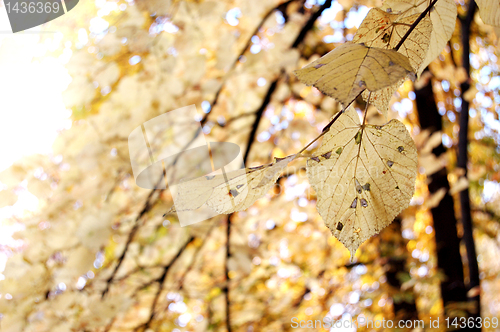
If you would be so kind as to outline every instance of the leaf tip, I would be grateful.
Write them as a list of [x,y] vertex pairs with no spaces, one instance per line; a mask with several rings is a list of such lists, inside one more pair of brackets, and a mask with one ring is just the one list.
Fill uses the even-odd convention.
[[349,249],[350,253],[350,262],[352,263],[354,262],[355,254],[357,250],[357,248],[355,249],[356,248],[351,248]]
[[163,217],[167,216],[167,215],[172,213],[176,213],[177,211],[175,207],[175,205],[173,205],[164,215],[163,213]]

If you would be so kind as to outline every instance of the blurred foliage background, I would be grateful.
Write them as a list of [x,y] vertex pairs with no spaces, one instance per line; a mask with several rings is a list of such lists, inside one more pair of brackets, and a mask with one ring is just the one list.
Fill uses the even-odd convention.
[[[238,143],[246,157],[246,167],[255,166],[295,153],[317,136],[340,106],[332,99],[298,82],[292,72],[352,38],[369,9],[382,4],[376,0],[204,1],[133,0],[125,1],[81,1],[74,10],[41,28],[38,34],[26,33],[19,39],[2,34],[0,41],[0,66],[13,80],[2,79],[2,152],[15,156],[3,162],[0,176],[1,256],[0,307],[2,331],[310,331],[309,327],[293,329],[291,319],[304,320],[346,320],[363,318],[373,320],[422,319],[428,328],[430,320],[440,318],[442,331],[445,317],[475,311],[463,300],[443,301],[440,284],[449,279],[438,265],[435,226],[448,218],[462,220],[458,192],[469,185],[473,229],[481,288],[471,288],[465,244],[460,244],[458,268],[465,274],[457,287],[469,291],[469,297],[481,293],[481,317],[500,318],[500,251],[499,44],[493,28],[483,24],[477,13],[470,24],[470,90],[460,91],[468,75],[462,66],[463,45],[460,19],[450,43],[417,82],[406,81],[392,99],[389,117],[403,120],[419,148],[419,172],[412,204],[395,222],[361,246],[352,264],[347,249],[331,235],[315,208],[315,195],[306,178],[304,160],[290,165],[273,190],[246,211],[222,216],[182,228],[174,216],[161,217],[173,205],[169,190],[148,190],[136,186],[129,161],[128,134],[146,121],[171,110],[195,103],[206,140]],[[459,119],[464,100],[470,102],[468,182],[458,181],[463,172],[457,166]],[[432,116],[417,107],[419,91],[430,86],[442,132],[421,124]],[[429,188],[434,173],[442,168],[451,191]],[[454,212],[439,220],[432,220],[447,194]],[[461,0],[457,2],[459,17],[466,17],[468,4]],[[447,231],[462,238],[463,225],[459,222]],[[372,109],[371,122],[384,123],[382,117]],[[44,147],[34,151],[24,148],[44,141]],[[26,54],[29,43],[32,57],[25,59],[15,54]],[[12,123],[21,123],[23,132],[14,131]],[[355,108],[364,110],[364,102],[358,99]],[[361,332],[372,328],[357,326]]]

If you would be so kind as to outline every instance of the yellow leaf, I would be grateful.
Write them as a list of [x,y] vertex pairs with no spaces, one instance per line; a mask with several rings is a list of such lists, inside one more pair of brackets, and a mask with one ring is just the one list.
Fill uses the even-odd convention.
[[[452,0],[439,0],[434,6],[430,13],[430,17],[433,28],[430,37],[430,45],[426,56],[417,72],[418,77],[422,72],[442,51],[451,37],[455,27],[457,15],[457,4]],[[421,13],[426,9],[429,4],[429,0],[385,0],[381,8],[383,10],[399,14],[406,17]]]
[[361,125],[357,112],[350,107],[332,126],[325,135],[322,143],[315,156],[307,160],[307,172],[309,180],[318,195],[317,209],[334,236],[338,239],[349,249],[352,259],[359,245],[391,223],[401,210],[407,207],[413,195],[417,168],[417,152],[413,141],[404,124],[397,120],[392,120],[383,126]]
[[5,190],[0,190],[0,208],[2,208],[6,206],[10,206],[15,204],[17,202],[18,198],[12,190],[3,189]]
[[[420,14],[416,14],[406,17],[402,15],[388,13],[378,8],[372,8],[367,15],[361,24],[356,34],[353,38],[353,43],[363,43],[367,46],[389,49],[395,48],[414,22],[416,21]],[[419,23],[406,39],[398,51],[408,58],[413,69],[416,73],[426,55],[430,41],[429,37],[432,31],[432,24],[430,19],[426,15]]]
[[475,85],[472,85],[463,95],[463,99],[470,103],[475,97],[478,92],[477,87],[476,89]]
[[500,2],[497,0],[476,0],[476,4],[478,5],[479,9],[479,14],[484,23],[488,24],[493,26],[500,27]]
[[467,178],[463,176],[458,179],[458,181],[453,185],[452,185],[450,191],[449,189],[449,194],[452,195],[456,193],[458,193],[468,188],[469,186],[469,182]]
[[444,188],[441,188],[433,194],[429,196],[425,202],[425,206],[429,209],[431,209],[437,207],[440,203],[443,198],[447,192],[448,191]]
[[358,95],[363,90],[375,91],[394,84],[411,72],[412,68],[407,58],[401,54],[395,51],[376,48],[372,48],[359,44],[346,43],[336,48],[324,56],[299,70],[295,71],[295,74],[301,82],[314,86],[324,93],[336,99],[344,105],[344,107],[351,103]]
[[[410,16],[406,16],[389,13],[378,8],[372,8],[363,21],[353,39],[354,43],[363,43],[367,46],[389,49],[395,48],[412,25],[420,15],[418,13]],[[406,56],[409,60],[414,72],[418,70],[424,59],[428,51],[432,26],[431,20],[426,15],[410,34],[400,48],[398,52]],[[387,114],[389,102],[392,96],[397,89],[405,80],[401,79],[395,84],[377,91],[371,94],[370,100],[375,107],[387,118]],[[369,92],[365,91],[362,97],[367,100]]]

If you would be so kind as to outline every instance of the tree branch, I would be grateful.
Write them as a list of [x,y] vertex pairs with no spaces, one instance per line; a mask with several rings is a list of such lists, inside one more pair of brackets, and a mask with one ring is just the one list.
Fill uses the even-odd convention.
[[438,0],[434,0],[434,1],[430,3],[428,7],[424,10],[417,19],[410,27],[406,33],[399,42],[394,49],[397,50],[401,47],[411,33],[419,23],[432,8]]
[[332,0],[327,0],[315,13],[311,15],[311,16],[307,22],[303,27],[291,47],[293,48],[297,48],[303,41],[309,31],[313,28],[316,21],[326,9],[331,7],[332,3]]
[[102,299],[107,293],[115,276],[118,271],[124,260],[129,247],[132,242],[135,235],[140,226],[140,222],[139,222],[143,215],[147,213],[151,209],[152,205],[151,200],[156,190],[151,190],[151,191],[146,200],[145,204],[143,208],[136,218],[134,226],[130,232],[126,242],[125,247],[122,253],[118,259],[117,264],[109,278],[106,281],[106,286],[101,295]]
[[158,282],[158,288],[151,306],[151,313],[148,321],[138,327],[133,331],[137,331],[142,328],[143,331],[147,330],[154,319],[156,307],[161,293],[163,290],[164,282],[167,276],[168,272],[173,265],[179,258],[191,242],[192,243],[195,239],[195,237],[191,236],[179,250],[175,256],[171,260],[168,264],[164,267],[163,272],[154,282]]
[[[470,0],[467,15],[465,19],[461,19],[462,45],[462,65],[466,71],[469,79],[461,84],[461,96],[462,102],[461,106],[459,124],[460,124],[457,163],[457,167],[464,169],[466,177],[467,176],[468,148],[469,102],[463,98],[463,94],[470,88],[470,28],[473,21],[476,8],[475,0]],[[478,266],[476,250],[474,242],[469,190],[467,188],[459,193],[461,216],[461,220],[463,227],[463,240],[465,244],[467,255],[469,278],[468,290],[480,286],[479,270]],[[469,312],[469,317],[480,318],[480,292],[475,292],[475,294],[467,299],[475,304],[475,312]],[[474,330],[481,331],[479,327]]]

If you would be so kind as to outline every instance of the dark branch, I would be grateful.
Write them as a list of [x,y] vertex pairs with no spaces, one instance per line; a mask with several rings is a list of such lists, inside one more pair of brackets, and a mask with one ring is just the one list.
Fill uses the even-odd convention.
[[143,327],[143,331],[147,330],[154,319],[156,307],[161,293],[163,290],[164,282],[168,274],[168,272],[173,265],[180,257],[190,243],[192,243],[195,239],[195,237],[191,236],[179,250],[175,256],[171,260],[164,268],[162,273],[154,282],[159,283],[158,288],[151,306],[151,313],[148,321],[141,325],[134,330],[137,331]]
[[271,100],[272,95],[276,89],[279,78],[272,82],[266,94],[260,107],[256,113],[256,117],[254,122],[247,142],[247,146],[243,160],[245,165],[246,165],[252,145],[255,139],[259,124],[264,111],[267,107]]
[[399,42],[394,49],[397,50],[401,47],[411,33],[423,18],[427,15],[438,0],[434,0],[420,15],[417,19],[410,27],[406,33]]
[[118,259],[117,264],[109,278],[106,281],[106,286],[101,295],[101,297],[104,297],[108,291],[115,276],[118,271],[124,260],[129,247],[132,242],[135,235],[140,226],[140,220],[144,214],[145,214],[151,209],[152,205],[151,199],[153,196],[156,190],[151,190],[151,191],[146,200],[146,202],[143,208],[136,218],[134,226],[130,232],[126,242],[125,247],[122,253]]
[[316,21],[326,9],[331,7],[332,1],[333,0],[327,0],[315,13],[311,15],[311,16],[305,25],[304,25],[299,34],[292,45],[292,48],[297,48],[303,41],[309,31],[313,28]]
[[[462,101],[459,121],[460,125],[458,146],[457,167],[462,168],[465,172],[465,176],[467,176],[468,150],[469,108],[469,102],[463,98],[463,94],[470,88],[470,30],[476,9],[476,5],[474,0],[470,0],[467,15],[464,19],[461,19],[462,45],[462,64],[468,76],[468,80],[461,84],[461,97]],[[461,216],[461,220],[463,227],[463,241],[466,247],[469,278],[468,290],[475,288],[480,286],[479,270],[478,266],[476,250],[474,242],[470,200],[468,187],[459,193]],[[480,292],[475,292],[476,295],[468,296],[468,300],[475,304],[475,312],[469,312],[469,317],[480,318]],[[474,330],[481,331],[480,327]]]

